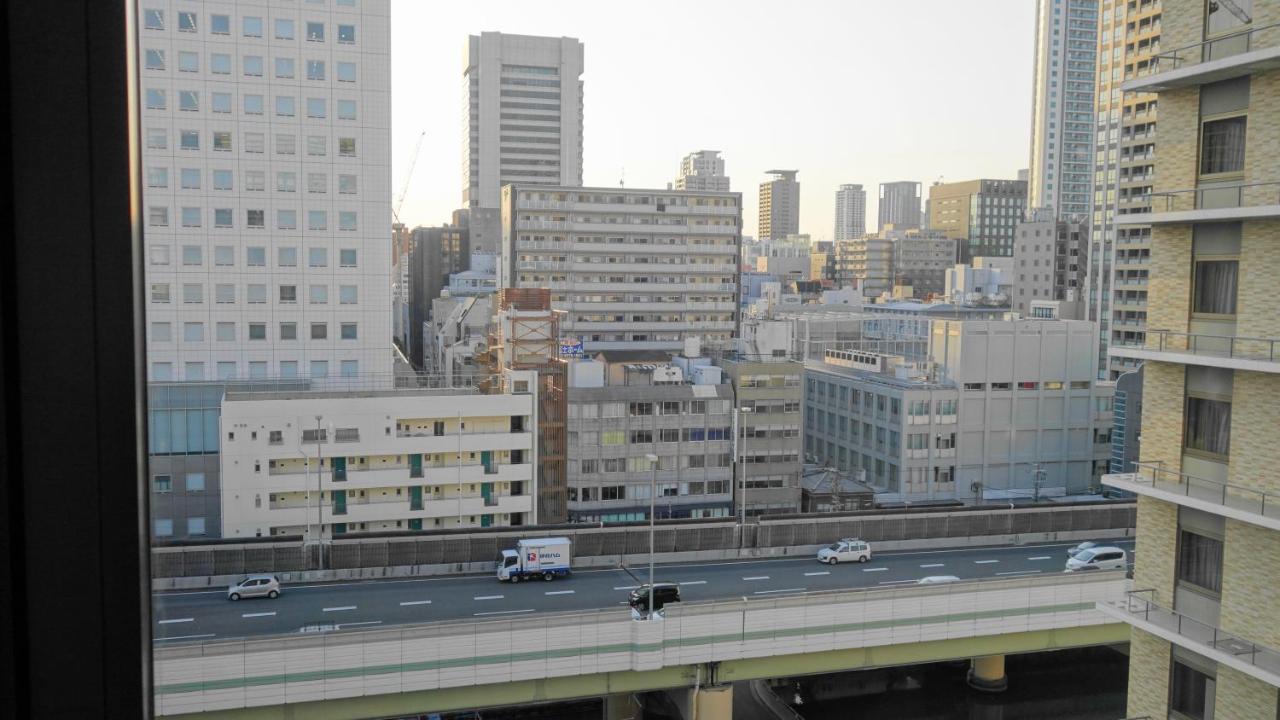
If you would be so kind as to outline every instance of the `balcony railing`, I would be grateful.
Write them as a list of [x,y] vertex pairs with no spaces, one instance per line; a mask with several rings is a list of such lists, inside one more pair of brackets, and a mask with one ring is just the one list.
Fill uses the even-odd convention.
[[1182,212],[1186,211],[1243,208],[1280,205],[1280,182],[1261,182],[1234,184],[1212,185],[1188,189],[1153,193],[1146,196],[1138,196],[1135,200],[1148,199],[1154,212]]
[[1280,339],[1232,336],[1224,336],[1179,332],[1157,329],[1148,329],[1145,349],[1160,352],[1175,352],[1202,356],[1276,363],[1280,358]]
[[441,433],[437,433],[432,429],[415,430],[402,427],[396,430],[396,438],[445,437],[456,437],[460,435],[493,435],[516,434],[527,434],[531,431],[524,429],[513,429],[506,426],[501,427],[471,427],[460,430],[456,427],[452,427]]
[[1099,606],[1117,611],[1127,620],[1138,621],[1176,636],[1185,641],[1185,646],[1209,657],[1238,664],[1242,670],[1273,683],[1280,681],[1280,651],[1254,642],[1156,603],[1150,596],[1154,591],[1149,589],[1129,590],[1122,600],[1100,603]]
[[1159,62],[1159,71],[1178,70],[1186,65],[1219,60],[1269,46],[1259,42],[1258,34],[1280,28],[1280,22],[1267,25],[1248,28],[1230,34],[1219,36],[1159,54],[1155,57]]
[[1268,526],[1280,522],[1280,494],[1222,481],[1193,476],[1165,467],[1163,461],[1133,463],[1136,472],[1104,476],[1104,484],[1141,493],[1146,488],[1184,497],[1211,505],[1234,510],[1244,514],[1241,518],[1265,519]]

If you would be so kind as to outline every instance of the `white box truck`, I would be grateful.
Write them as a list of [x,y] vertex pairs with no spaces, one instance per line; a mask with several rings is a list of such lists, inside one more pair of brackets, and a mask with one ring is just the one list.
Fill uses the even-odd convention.
[[569,539],[564,537],[523,539],[517,542],[515,549],[502,550],[497,559],[497,578],[501,581],[519,582],[523,579],[541,578],[545,581],[550,581],[559,576],[568,576],[570,572],[571,544]]

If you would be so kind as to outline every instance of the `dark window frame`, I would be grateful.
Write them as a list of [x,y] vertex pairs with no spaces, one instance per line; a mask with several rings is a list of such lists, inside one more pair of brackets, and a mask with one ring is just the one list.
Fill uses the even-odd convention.
[[[134,85],[136,54],[128,42],[139,20],[137,4],[127,0],[77,0],[28,5],[0,21],[4,86],[0,131],[11,140],[0,149],[0,213],[14,242],[0,245],[0,403],[4,410],[0,484],[0,574],[11,581],[0,586],[0,717],[151,717],[151,699],[148,477],[145,471],[146,402],[143,364],[143,276],[134,259],[142,256],[140,156],[135,145],[140,89]],[[71,454],[50,427],[76,427],[83,444]],[[77,292],[49,293],[43,279],[53,266]],[[78,337],[77,352],[56,351],[56,338]],[[65,669],[76,667],[76,692],[66,692]],[[59,122],[48,123],[47,107],[59,107]],[[27,52],[32,37],[41,37],[41,52]],[[49,148],[56,148],[58,162],[49,162]]]

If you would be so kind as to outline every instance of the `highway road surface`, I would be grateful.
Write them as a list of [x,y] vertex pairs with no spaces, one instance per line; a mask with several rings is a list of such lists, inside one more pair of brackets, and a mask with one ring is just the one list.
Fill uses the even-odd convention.
[[[499,618],[550,612],[612,608],[624,605],[629,591],[647,580],[647,565],[623,569],[583,569],[555,582],[527,581],[516,584],[500,582],[491,574],[284,585],[279,599],[227,600],[225,590],[157,592],[153,596],[154,641],[161,645],[268,635],[379,627],[449,620]],[[824,565],[811,556],[790,558],[659,565],[654,578],[679,583],[684,602],[736,598],[759,598],[816,591],[911,584],[926,576],[952,575],[964,580],[1063,572],[1069,543],[876,553],[870,562]],[[1133,554],[1132,539],[1112,542]]]

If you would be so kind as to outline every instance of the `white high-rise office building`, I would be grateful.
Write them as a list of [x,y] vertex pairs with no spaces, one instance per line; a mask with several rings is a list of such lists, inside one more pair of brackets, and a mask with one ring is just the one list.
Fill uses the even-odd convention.
[[866,222],[865,218],[866,204],[866,193],[861,184],[842,184],[836,194],[836,205],[834,231],[834,240],[847,240],[859,238],[866,234]]
[[138,38],[144,195],[149,378],[156,381],[273,377],[325,377],[391,374],[389,0],[339,0],[325,5],[276,0],[237,4],[148,0],[140,5]]
[[1098,0],[1040,0],[1037,8],[1031,151],[1028,208],[1052,208],[1058,217],[1080,219],[1089,217],[1093,193],[1094,151],[1094,105],[1098,18]]
[[673,189],[684,190],[726,192],[730,191],[730,178],[725,175],[725,163],[716,150],[699,150],[691,153],[682,158],[680,174],[673,184]]
[[463,205],[472,208],[500,208],[502,186],[509,183],[581,186],[583,175],[583,82],[584,46],[574,38],[541,37],[485,32],[468,38],[463,76],[468,109],[463,162]]

